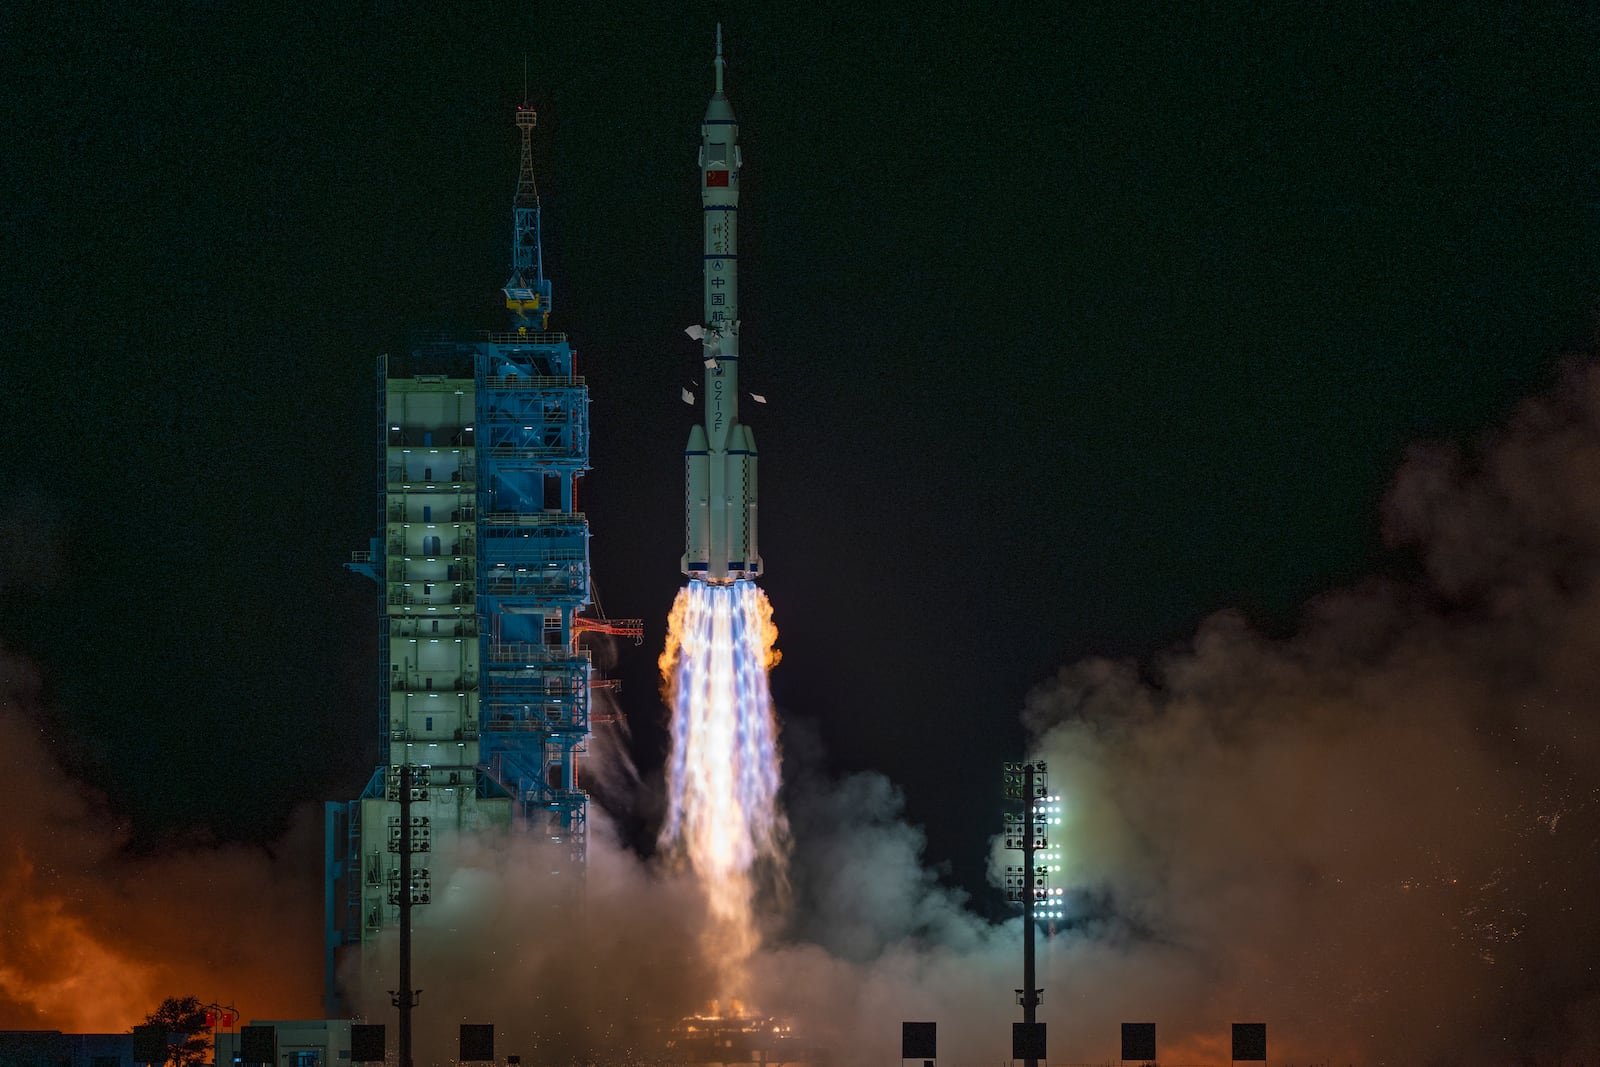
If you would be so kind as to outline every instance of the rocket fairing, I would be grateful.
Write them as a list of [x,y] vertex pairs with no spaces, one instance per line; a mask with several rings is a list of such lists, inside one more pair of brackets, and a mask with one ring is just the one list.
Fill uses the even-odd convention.
[[699,164],[704,236],[703,257],[704,325],[687,330],[702,341],[705,372],[703,424],[692,427],[685,450],[686,518],[686,551],[682,561],[682,572],[692,579],[719,585],[757,578],[763,573],[757,540],[757,452],[751,431],[738,420],[739,330],[737,276],[737,217],[741,160],[736,119],[723,90],[724,63],[719,25],[715,61],[715,89],[702,122]]

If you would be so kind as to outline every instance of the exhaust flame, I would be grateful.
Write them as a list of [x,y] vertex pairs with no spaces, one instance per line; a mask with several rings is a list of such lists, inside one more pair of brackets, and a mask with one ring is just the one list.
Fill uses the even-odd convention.
[[725,999],[741,991],[745,963],[760,943],[756,923],[756,897],[763,887],[781,890],[785,884],[787,824],[776,799],[780,783],[776,725],[768,685],[768,671],[779,661],[770,601],[751,583],[741,581],[725,587],[695,582],[679,592],[670,615],[666,644],[659,661],[665,694],[672,712],[668,818],[661,837],[662,846],[687,861],[705,893],[711,919],[705,944],[709,957],[720,966]]

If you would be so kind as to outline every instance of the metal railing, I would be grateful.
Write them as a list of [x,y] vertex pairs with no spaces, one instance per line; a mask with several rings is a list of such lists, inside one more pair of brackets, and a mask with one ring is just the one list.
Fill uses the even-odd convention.
[[420,515],[411,516],[406,514],[406,508],[398,506],[391,507],[386,515],[387,525],[414,523],[422,524],[429,523],[437,526],[474,522],[475,504],[452,510],[449,516],[438,516],[431,518],[425,518]]
[[580,375],[497,375],[484,378],[484,387],[488,390],[503,390],[507,391],[551,389],[586,388],[586,378]]
[[390,492],[401,491],[446,493],[475,485],[476,481],[475,476],[451,479],[441,479],[437,478],[430,480],[422,478],[406,479],[400,477],[390,476],[385,489]]
[[408,549],[404,541],[392,541],[387,547],[388,555],[407,561],[416,559],[437,560],[448,560],[457,559],[470,563],[476,559],[476,539],[463,538],[449,546],[449,551],[444,551],[445,546],[441,545],[441,552],[430,554],[419,549],[415,551]]
[[391,605],[417,605],[443,607],[472,605],[475,601],[475,595],[470,590],[459,593],[453,593],[448,599],[426,594],[413,594],[402,591],[391,592],[386,602]]
[[[390,636],[398,638],[409,637],[455,637],[476,639],[478,635],[475,618],[451,615],[441,618],[435,617],[421,618],[413,616],[396,617],[390,620]],[[437,631],[431,628],[433,622],[441,625]],[[422,628],[426,622],[431,627],[426,631]],[[385,641],[382,648],[388,648]]]
[[591,652],[587,649],[574,649],[524,642],[492,643],[488,647],[491,662],[513,663],[518,662],[530,664],[548,665],[565,661],[581,661],[585,667],[591,662]]
[[567,459],[579,461],[586,459],[585,450],[578,444],[560,445],[527,445],[512,443],[498,443],[489,447],[488,451],[494,459],[503,463],[508,460],[538,460]]
[[571,733],[585,728],[585,724],[576,721],[566,722],[553,722],[528,719],[530,720],[497,720],[483,724],[486,732],[502,734],[511,733],[528,733],[536,735],[558,733]]
[[583,525],[587,523],[586,513],[580,512],[524,513],[512,512],[494,512],[486,515],[481,521],[484,525],[507,527],[547,527]]
[[[452,742],[478,740],[480,735],[478,726],[474,724],[469,727],[455,730],[448,735],[436,731],[397,729],[390,731],[390,741],[415,743],[420,741],[441,744]],[[430,766],[442,766],[442,764],[435,763]]]
[[[413,671],[408,675],[394,677],[391,682],[391,692],[441,693],[454,692],[477,689],[478,681],[476,674],[471,672],[451,677],[442,677],[438,675]],[[438,684],[432,688],[426,686],[429,679],[437,683],[450,683]]]
[[[387,429],[381,443],[384,449],[409,448],[471,452],[475,446],[474,441],[468,439],[474,430],[468,426],[452,432],[447,429],[430,430],[414,427],[408,430]],[[448,434],[448,439],[436,441],[430,440],[425,434]]]
[[479,335],[492,343],[501,344],[553,345],[566,342],[568,336],[563,332],[548,331],[523,333],[517,332],[498,332],[484,331]]
[[587,592],[587,583],[580,579],[562,579],[535,575],[513,580],[486,581],[483,588],[483,595],[506,598],[538,598],[561,599],[582,598]]

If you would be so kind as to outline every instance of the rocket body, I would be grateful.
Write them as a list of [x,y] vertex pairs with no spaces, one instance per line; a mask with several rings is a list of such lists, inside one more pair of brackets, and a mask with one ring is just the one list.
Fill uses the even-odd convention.
[[759,577],[762,571],[757,539],[757,453],[753,436],[738,418],[739,322],[737,272],[737,230],[740,160],[736,119],[722,89],[723,64],[719,31],[715,91],[702,122],[699,161],[703,225],[703,303],[704,419],[691,429],[685,451],[686,515],[686,549],[681,568],[689,578],[720,585]]

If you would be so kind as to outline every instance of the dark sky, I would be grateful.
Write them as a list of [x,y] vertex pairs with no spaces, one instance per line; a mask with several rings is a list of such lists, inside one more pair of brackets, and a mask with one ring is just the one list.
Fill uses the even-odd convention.
[[556,327],[569,332],[593,391],[593,468],[581,491],[607,611],[648,621],[644,648],[622,648],[623,697],[646,780],[661,760],[654,666],[681,552],[681,452],[698,349],[680,331],[699,316],[696,130],[709,90],[712,23],[723,18],[744,156],[741,249],[747,382],[771,401],[749,415],[763,454],[763,548],[785,659],[773,681],[797,754],[832,772],[877,768],[896,782],[953,882],[979,886],[1000,761],[1021,753],[1023,696],[1062,665],[1092,654],[1150,656],[1228,606],[1271,630],[1292,627],[1308,595],[1406,562],[1382,552],[1375,507],[1409,441],[1475,434],[1553,378],[1560,354],[1591,339],[1600,266],[1600,19],[1582,5],[1254,5],[952,5],[740,4],[335,5],[332,13],[214,2],[166,6],[10,4],[0,18],[6,151],[0,155],[4,462],[0,518],[15,549],[0,589],[0,637],[40,665],[60,755],[130,817],[143,844],[192,835],[266,840],[302,801],[353,796],[375,759],[373,589],[339,567],[373,532],[373,358],[425,333],[500,327],[517,148],[511,117],[528,57]]

